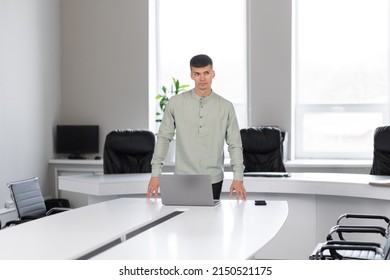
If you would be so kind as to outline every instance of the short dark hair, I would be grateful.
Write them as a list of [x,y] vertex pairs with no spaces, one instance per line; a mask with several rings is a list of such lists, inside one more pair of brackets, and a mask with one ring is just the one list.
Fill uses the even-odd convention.
[[201,68],[199,67],[204,67],[209,65],[213,66],[213,62],[211,58],[208,56],[204,54],[200,54],[193,57],[192,58],[190,61],[190,67]]

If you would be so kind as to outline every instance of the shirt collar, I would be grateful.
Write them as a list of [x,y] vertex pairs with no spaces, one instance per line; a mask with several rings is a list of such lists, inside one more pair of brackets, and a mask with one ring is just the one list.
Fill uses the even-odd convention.
[[192,98],[193,98],[198,101],[202,100],[204,101],[208,101],[206,100],[212,99],[212,98],[215,94],[212,89],[211,94],[205,97],[202,97],[196,94],[193,88],[191,91],[191,94]]

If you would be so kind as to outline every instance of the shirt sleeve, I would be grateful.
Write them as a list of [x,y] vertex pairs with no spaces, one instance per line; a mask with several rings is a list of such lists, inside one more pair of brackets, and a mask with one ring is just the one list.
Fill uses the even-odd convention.
[[157,136],[157,139],[152,160],[151,163],[152,167],[151,176],[154,177],[158,176],[162,171],[163,163],[167,155],[168,149],[169,149],[169,145],[172,140],[174,136],[175,131],[174,110],[173,111],[174,104],[172,97],[167,105],[161,122]]
[[230,164],[231,164],[234,176],[233,180],[243,181],[243,173],[244,169],[243,158],[243,151],[241,137],[237,119],[234,108],[232,104],[230,104],[229,112],[229,116],[226,134],[226,140],[228,147],[228,151],[231,159]]

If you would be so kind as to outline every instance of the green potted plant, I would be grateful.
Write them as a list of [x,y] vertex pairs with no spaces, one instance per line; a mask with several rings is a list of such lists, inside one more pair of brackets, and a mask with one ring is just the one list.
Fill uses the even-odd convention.
[[165,111],[166,106],[172,96],[176,95],[182,92],[186,91],[189,86],[190,85],[186,84],[181,85],[178,79],[173,78],[172,77],[173,82],[169,91],[166,86],[162,86],[162,94],[157,94],[156,99],[157,99],[159,103],[159,109],[161,110],[156,112],[156,122],[161,122],[163,114]]

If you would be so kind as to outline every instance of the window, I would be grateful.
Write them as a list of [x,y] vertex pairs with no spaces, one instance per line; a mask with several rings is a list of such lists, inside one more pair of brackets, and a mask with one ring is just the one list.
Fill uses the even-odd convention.
[[192,56],[202,53],[209,55],[213,59],[216,76],[213,81],[213,90],[233,103],[235,108],[240,127],[247,127],[247,97],[246,56],[246,0],[212,0],[150,0],[150,63],[150,79],[152,84],[150,96],[150,130],[156,131],[155,113],[157,109],[156,94],[160,92],[163,85],[170,89],[173,77],[179,80],[181,84],[188,84],[193,88],[193,82],[190,77],[189,62]]
[[293,76],[295,95],[295,158],[345,158],[358,159],[371,158],[373,149],[373,135],[376,127],[388,123],[389,117],[389,10],[389,0],[295,0],[295,19],[293,27],[295,43]]

